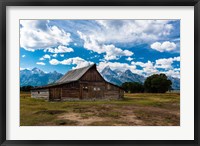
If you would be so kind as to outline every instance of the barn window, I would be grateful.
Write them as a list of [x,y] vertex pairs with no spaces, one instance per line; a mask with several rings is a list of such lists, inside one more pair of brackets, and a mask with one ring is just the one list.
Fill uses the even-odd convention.
[[88,87],[87,86],[83,86],[83,87],[84,90],[88,90]]
[[40,91],[38,91],[38,94],[40,94]]

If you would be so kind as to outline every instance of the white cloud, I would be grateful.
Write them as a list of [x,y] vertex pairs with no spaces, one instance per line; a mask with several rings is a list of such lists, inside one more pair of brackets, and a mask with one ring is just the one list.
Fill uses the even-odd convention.
[[64,54],[60,54],[60,57],[64,57]]
[[155,67],[153,63],[154,62],[148,61],[146,63],[142,62],[136,62],[132,61],[131,63],[132,65],[136,65],[142,67],[143,69],[142,68],[142,73],[144,76],[148,76],[154,74],[159,73],[159,72]]
[[69,48],[65,46],[59,45],[61,46],[59,46],[56,48],[47,48],[44,50],[45,52],[56,53],[64,53],[73,52],[75,51],[71,48]]
[[177,71],[181,72],[180,71],[180,68],[175,68],[172,70]]
[[174,70],[170,70],[166,71],[161,73],[163,73],[167,75],[167,76],[171,76],[175,78],[180,78],[180,71]]
[[40,65],[45,65],[45,63],[43,62],[38,62],[35,64]]
[[22,58],[26,57],[26,55],[22,55]]
[[77,32],[82,40],[84,40],[84,48],[87,48],[85,49],[90,50],[98,53],[99,54],[105,53],[104,57],[105,57],[106,60],[116,60],[120,58],[122,56],[132,56],[134,53],[128,50],[123,50],[120,48],[115,47],[115,45],[111,44],[109,45],[101,44],[97,41],[95,36],[93,35],[86,36],[86,35],[79,31]]
[[162,43],[158,42],[156,42],[152,44],[151,43],[151,48],[160,52],[170,51],[174,51],[176,48],[176,44],[173,42],[166,41]]
[[53,54],[52,56],[56,58],[57,56],[57,54]]
[[164,37],[170,35],[170,34],[174,28],[172,24],[169,24],[170,20],[97,20],[96,22],[102,27],[99,32],[96,32],[95,37],[96,35],[98,41],[109,42],[118,42],[127,43],[131,42],[136,43],[145,42],[149,42],[157,40],[161,37]]
[[[133,65],[142,67],[142,71],[141,74],[145,76],[149,76],[153,74],[164,73],[167,75],[174,77],[180,77],[180,68],[173,68],[172,64],[176,61],[180,61],[180,57],[176,57],[172,58],[162,58],[155,61],[155,63],[150,61],[145,62],[147,63],[141,62],[136,62],[132,61],[131,64]],[[165,69],[165,71],[162,71],[162,72],[157,69]]]
[[167,70],[168,69],[172,69],[173,67],[172,68],[172,63],[175,61],[180,61],[180,57],[176,57],[172,58],[166,58],[168,59],[164,58],[156,60],[155,68],[156,67],[157,68],[161,68]]
[[40,61],[46,60],[42,57],[38,60],[42,60]]
[[78,34],[83,41],[84,39],[84,48],[85,48],[92,51],[97,52],[99,54],[106,52],[104,51],[106,50],[103,50],[101,46],[100,46],[96,40],[94,35],[87,36],[81,32],[79,31],[77,31]]
[[178,57],[174,57],[173,60],[176,61],[180,61],[180,56]]
[[103,49],[105,50],[106,55],[104,56],[106,60],[114,60],[115,59],[116,60],[120,58],[122,56],[132,56],[133,54],[134,53],[128,50],[123,50],[114,46],[115,45],[103,45]]
[[74,69],[79,68],[87,66],[91,64],[93,64],[93,62],[87,61],[79,57],[75,57],[73,58],[65,59],[61,61],[56,60],[58,59],[53,59],[49,61],[50,64],[55,65],[61,64],[64,65],[76,65],[76,66],[72,68]]
[[57,59],[53,59],[48,62],[52,65],[58,65],[60,63]]
[[24,68],[20,67],[20,70],[26,70],[24,69],[31,70],[30,68]]
[[49,56],[51,55],[46,54],[43,56],[43,58],[48,59],[52,58]]
[[51,58],[50,55],[46,54],[44,56],[39,59],[40,60],[42,61],[46,59],[50,59]]
[[43,49],[60,45],[66,45],[66,46],[72,41],[70,37],[70,33],[65,32],[64,30],[59,28],[56,26],[51,26],[49,25],[49,21],[45,20],[20,20],[20,24],[23,26],[20,29],[20,47],[21,47],[28,51],[34,51],[39,49]]
[[134,60],[132,59],[134,58],[129,57],[125,60],[130,61]]

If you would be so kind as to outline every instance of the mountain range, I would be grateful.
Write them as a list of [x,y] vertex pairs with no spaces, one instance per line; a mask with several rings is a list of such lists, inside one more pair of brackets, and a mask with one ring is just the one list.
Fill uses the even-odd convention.
[[[25,69],[20,71],[20,86],[25,86],[29,85],[34,86],[39,86],[46,85],[52,83],[56,81],[64,75],[55,71],[54,72],[46,73],[41,70],[37,68],[33,68],[32,70]],[[144,76],[133,73],[131,70],[122,71],[118,70],[113,70],[108,66],[104,68],[100,73],[105,80],[109,82],[120,86],[122,83],[127,82],[139,82],[143,84],[146,78]],[[176,90],[180,90],[180,78],[168,77],[172,82],[172,88]]]
[[[132,70],[127,70],[123,72],[118,70],[110,70],[112,69],[108,66],[106,67],[100,72],[102,76],[103,76],[105,80],[114,84],[119,85],[119,86],[125,82],[138,82],[143,84],[146,78],[147,77],[145,77],[141,75],[136,74],[132,72],[130,71]],[[176,78],[169,76],[168,75],[168,79],[171,80],[172,84],[172,88],[175,90],[180,90],[180,79],[178,78]]]
[[41,70],[37,68],[33,68],[32,70],[24,69],[26,70],[20,70],[20,86],[25,86],[29,85],[34,86],[41,86],[49,84],[54,82],[63,76],[64,75],[55,71],[54,72],[46,73]]

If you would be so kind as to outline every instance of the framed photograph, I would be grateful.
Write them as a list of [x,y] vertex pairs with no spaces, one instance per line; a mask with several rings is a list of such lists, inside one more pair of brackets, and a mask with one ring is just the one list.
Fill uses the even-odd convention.
[[130,0],[121,1],[87,0],[80,1],[72,0],[13,1],[0,1],[1,19],[1,53],[1,82],[0,135],[1,145],[112,145],[199,145],[199,102],[198,98],[199,94],[198,88],[199,82],[198,76],[199,52],[199,26],[200,2],[189,0],[181,1],[177,0],[173,1],[166,0],[162,1],[152,0],[148,1]]

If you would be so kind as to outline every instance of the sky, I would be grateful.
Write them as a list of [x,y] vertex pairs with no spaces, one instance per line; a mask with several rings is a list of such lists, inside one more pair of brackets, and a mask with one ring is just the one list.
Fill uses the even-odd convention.
[[164,73],[169,76],[180,78],[180,20],[123,20],[118,20],[113,20],[20,20],[20,70],[29,69],[36,67],[46,72],[51,72],[55,71],[65,74],[68,70],[84,67],[96,63],[98,71],[101,71],[108,66],[113,70],[117,70],[124,71],[128,69],[135,73],[145,76],[148,76],[153,74]]

